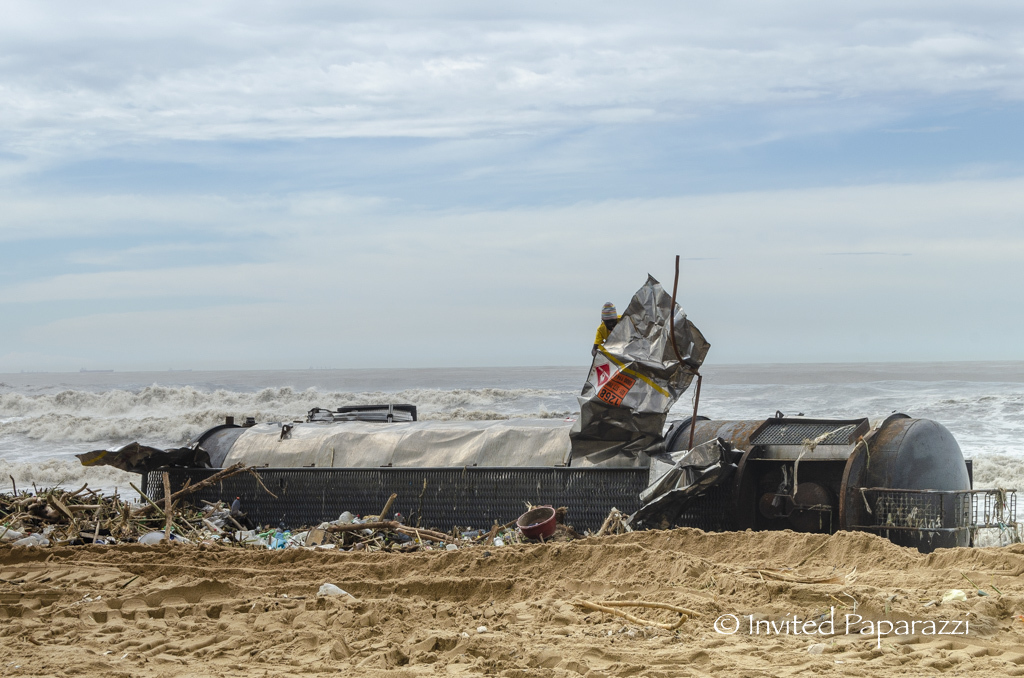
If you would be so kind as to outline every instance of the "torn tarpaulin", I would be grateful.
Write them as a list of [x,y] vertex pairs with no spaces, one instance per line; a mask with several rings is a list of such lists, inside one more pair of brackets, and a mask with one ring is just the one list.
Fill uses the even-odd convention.
[[649,486],[639,494],[643,505],[629,520],[630,526],[660,527],[673,525],[688,502],[715,486],[728,481],[733,475],[742,453],[722,438],[715,438],[691,449],[655,455],[651,458]]
[[636,293],[617,324],[595,357],[586,383],[578,399],[581,407],[580,417],[571,433],[573,458],[596,462],[620,455],[631,458],[660,441],[668,411],[688,386],[703,362],[710,345],[677,304],[675,308],[675,339],[682,361],[677,358],[670,328],[671,298],[654,278],[650,276],[644,286]]
[[211,462],[206,452],[190,448],[171,449],[166,451],[133,442],[110,450],[98,450],[76,455],[84,466],[94,466],[107,465],[126,471],[144,474],[153,469],[170,466],[209,467]]

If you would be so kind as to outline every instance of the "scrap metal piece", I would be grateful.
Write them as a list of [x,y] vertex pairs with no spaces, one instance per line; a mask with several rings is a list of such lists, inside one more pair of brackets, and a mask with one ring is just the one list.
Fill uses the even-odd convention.
[[169,466],[202,467],[210,467],[209,457],[204,451],[192,447],[188,447],[165,450],[143,445],[136,441],[123,446],[107,450],[98,450],[76,455],[84,466],[111,466],[125,471],[144,474],[153,469]]
[[[673,309],[671,298],[656,279],[648,275],[648,280],[636,293],[620,319],[594,358],[588,378],[578,399],[581,409],[580,418],[571,432],[573,458],[587,457],[589,461],[605,460],[620,455],[631,459],[660,442],[668,411],[689,385],[703,362],[710,345],[677,304]],[[673,323],[675,327],[675,343],[670,327]]]
[[632,526],[640,524],[672,523],[688,502],[704,493],[711,488],[729,480],[735,472],[737,462],[741,453],[733,448],[731,444],[720,438],[715,438],[689,450],[660,454],[651,458],[650,483],[639,495],[642,506],[627,522]]

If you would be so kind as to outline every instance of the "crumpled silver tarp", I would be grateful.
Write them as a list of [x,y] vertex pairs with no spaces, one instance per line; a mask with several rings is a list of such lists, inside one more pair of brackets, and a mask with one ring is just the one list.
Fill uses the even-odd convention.
[[569,423],[562,420],[530,419],[491,421],[427,421],[392,423],[363,422],[260,424],[236,433],[237,429],[226,429],[235,436],[219,465],[226,467],[238,462],[275,467],[415,467],[537,467],[566,466],[569,454]]
[[686,389],[703,362],[710,345],[677,303],[675,307],[675,337],[682,363],[677,357],[670,332],[671,297],[653,277],[649,276],[647,282],[638,290],[595,357],[586,383],[578,399],[581,407],[580,417],[571,434],[573,459],[586,457],[590,461],[604,461],[619,454],[631,459],[661,440],[667,412]]
[[643,505],[628,521],[631,526],[645,525],[649,527],[657,527],[671,525],[688,502],[714,486],[726,481],[734,474],[741,453],[733,448],[731,444],[720,438],[715,438],[691,449],[659,454],[652,457],[649,471],[650,485],[638,495]]

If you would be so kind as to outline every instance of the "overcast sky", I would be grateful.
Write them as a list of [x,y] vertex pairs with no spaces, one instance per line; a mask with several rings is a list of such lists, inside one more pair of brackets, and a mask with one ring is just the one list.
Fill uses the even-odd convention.
[[1004,2],[718,2],[550,3],[406,2],[43,3],[0,1],[0,373],[23,370],[457,366],[586,364],[603,302],[624,306],[650,273],[671,289],[674,254],[683,256],[679,301],[712,344],[709,363],[1024,359],[1024,5]]

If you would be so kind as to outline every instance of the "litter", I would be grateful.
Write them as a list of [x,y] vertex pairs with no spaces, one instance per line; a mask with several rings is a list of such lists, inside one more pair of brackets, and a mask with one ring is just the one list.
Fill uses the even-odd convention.
[[[84,485],[76,491],[54,488],[0,495],[0,542],[21,546],[114,545],[124,543],[155,545],[168,541],[179,544],[212,544],[253,549],[303,549],[312,550],[410,552],[440,549],[449,551],[478,546],[503,546],[530,542],[533,535],[545,540],[566,541],[580,536],[566,523],[567,507],[531,507],[524,517],[534,516],[517,529],[515,521],[482,529],[456,528],[449,533],[405,524],[401,514],[395,514],[396,520],[385,520],[389,506],[379,514],[360,517],[346,510],[334,521],[320,523],[317,527],[298,526],[291,532],[282,521],[276,528],[252,526],[240,507],[240,499],[234,498],[235,511],[224,501],[201,501],[197,507],[188,503],[191,485],[171,495],[170,503],[164,497],[154,500],[137,489],[141,501],[132,501],[118,495],[104,496]],[[233,474],[255,470],[238,466],[230,469]]]
[[330,583],[324,583],[318,591],[317,595],[320,597],[346,596],[355,600],[355,597],[346,591],[335,585]]
[[953,589],[946,592],[942,597],[941,602],[944,603],[958,601],[966,601],[967,597],[966,594],[963,590]]

